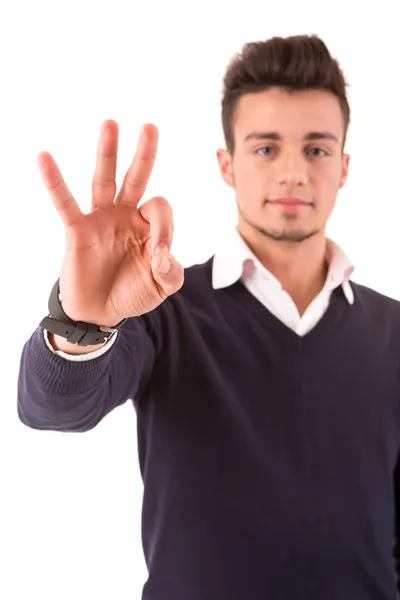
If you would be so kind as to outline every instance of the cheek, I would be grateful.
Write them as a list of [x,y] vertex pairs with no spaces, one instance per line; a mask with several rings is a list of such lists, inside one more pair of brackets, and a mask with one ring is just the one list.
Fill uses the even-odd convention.
[[313,192],[317,200],[317,204],[316,208],[318,212],[328,215],[330,214],[336,202],[338,192],[340,188],[340,173],[338,173],[336,169],[330,169],[320,174],[315,181],[315,185],[312,185]]
[[339,185],[342,174],[342,167],[341,163],[337,164],[336,162],[324,166],[326,167],[321,169],[321,170],[327,183],[333,186]]
[[233,172],[237,188],[244,189],[251,194],[251,190],[255,190],[258,188],[262,187],[263,182],[267,181],[268,176],[265,169],[260,169],[255,166],[254,162],[246,160],[242,160],[234,167]]
[[259,162],[252,160],[248,160],[242,162],[238,167],[236,174],[237,181],[243,190],[244,186],[251,195],[251,192],[265,194],[266,190],[274,179],[274,170],[261,162]]
[[311,185],[321,191],[325,195],[335,194],[340,186],[341,174],[342,176],[341,169],[338,169],[336,165],[319,165],[319,167],[313,170],[310,181]]

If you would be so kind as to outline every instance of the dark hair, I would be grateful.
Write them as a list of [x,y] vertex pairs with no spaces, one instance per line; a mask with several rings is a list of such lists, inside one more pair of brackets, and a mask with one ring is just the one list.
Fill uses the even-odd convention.
[[273,37],[264,41],[248,43],[243,46],[241,53],[237,54],[228,66],[223,81],[222,118],[222,125],[227,148],[233,155],[234,151],[234,119],[238,101],[244,94],[265,91],[272,87],[280,87],[289,92],[312,89],[326,90],[335,95],[339,100],[344,120],[344,129],[343,150],[350,121],[350,109],[346,94],[347,83],[337,60],[332,57],[326,45],[316,34],[285,37]]

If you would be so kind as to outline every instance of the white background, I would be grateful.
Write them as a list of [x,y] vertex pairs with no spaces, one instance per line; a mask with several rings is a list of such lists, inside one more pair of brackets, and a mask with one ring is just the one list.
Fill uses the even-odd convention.
[[48,296],[60,270],[64,251],[64,227],[39,176],[35,156],[45,149],[53,155],[84,213],[90,210],[91,185],[100,125],[108,117],[120,124],[118,183],[131,162],[142,123],[154,122],[160,130],[159,155],[145,199],[164,194],[173,206],[176,230],[172,251],[185,266],[209,259],[237,220],[234,192],[221,181],[215,151],[223,145],[220,111],[222,78],[228,62],[244,43],[279,35],[318,33],[341,64],[350,83],[352,122],[346,150],[352,155],[349,177],[326,232],[343,247],[356,266],[353,280],[400,299],[399,236],[400,171],[399,60],[397,0],[370,3],[344,2],[213,1],[208,9],[190,2],[90,2],[37,0],[9,3],[0,13],[1,84],[0,183],[1,340],[0,455],[0,599],[46,600],[139,599],[147,574],[141,547],[141,516],[142,484],[138,467],[135,411],[130,402],[116,410],[88,434],[68,434],[30,430],[18,421],[16,407],[18,369],[22,348],[47,312]]

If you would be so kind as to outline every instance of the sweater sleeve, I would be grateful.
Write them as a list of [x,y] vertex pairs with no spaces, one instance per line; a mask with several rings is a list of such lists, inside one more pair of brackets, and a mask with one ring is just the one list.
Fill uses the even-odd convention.
[[20,421],[27,426],[35,429],[71,432],[82,432],[92,429],[113,409],[131,399],[135,402],[139,402],[142,393],[152,373],[159,343],[152,325],[152,312],[137,318],[130,318],[119,331],[117,337],[107,350],[92,360],[78,361],[71,361],[50,350],[45,340],[42,328],[37,328],[22,349],[18,379],[17,411]]
[[395,507],[395,536],[393,554],[395,565],[396,576],[397,584],[397,588],[400,594],[400,455],[398,455],[397,462],[394,470],[393,479],[394,485]]

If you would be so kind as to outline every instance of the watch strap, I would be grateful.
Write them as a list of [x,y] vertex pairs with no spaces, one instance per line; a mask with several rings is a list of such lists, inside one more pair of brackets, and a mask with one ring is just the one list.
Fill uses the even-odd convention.
[[43,318],[39,326],[54,334],[64,338],[70,343],[81,346],[98,345],[102,344],[109,340],[116,332],[128,319],[126,318],[122,320],[116,325],[110,328],[80,321],[76,322],[69,318],[64,311],[62,307],[60,297],[59,278],[53,286],[48,303],[49,315]]

